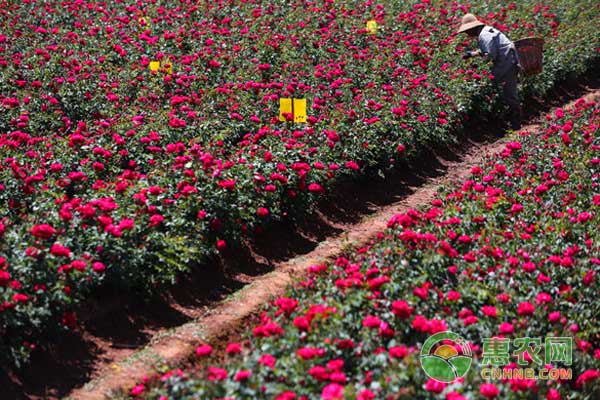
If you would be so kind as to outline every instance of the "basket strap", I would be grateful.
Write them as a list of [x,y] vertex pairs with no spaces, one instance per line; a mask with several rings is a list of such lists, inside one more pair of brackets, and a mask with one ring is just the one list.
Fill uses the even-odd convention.
[[516,65],[520,67],[521,65],[520,58],[514,42],[511,42],[511,50],[510,50],[513,54]]
[[[514,42],[507,38],[510,42],[510,46],[509,44],[510,50],[508,50],[512,53],[513,57],[513,64],[518,66],[519,64],[520,66],[520,60]],[[497,34],[495,35],[493,40],[496,42],[496,47],[499,52],[500,48],[499,43],[499,38],[502,33],[500,32],[502,31],[497,30]]]

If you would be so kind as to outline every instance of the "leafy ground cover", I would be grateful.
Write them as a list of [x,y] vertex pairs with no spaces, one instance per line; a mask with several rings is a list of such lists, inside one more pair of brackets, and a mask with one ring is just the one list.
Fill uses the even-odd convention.
[[[595,399],[600,392],[600,339],[598,294],[600,199],[600,104],[580,99],[572,110],[557,109],[547,117],[539,134],[520,131],[501,153],[472,169],[470,178],[458,186],[445,188],[430,205],[394,216],[376,242],[328,265],[312,265],[309,277],[265,309],[258,324],[247,331],[248,344],[230,343],[216,363],[211,345],[198,346],[199,367],[172,371],[146,380],[132,390],[132,396],[153,399],[232,398],[320,399],[472,399],[476,398],[499,399]],[[572,379],[550,381],[520,378],[489,382],[481,378],[483,338],[543,338],[548,336],[573,338]],[[446,385],[429,378],[420,367],[419,352],[428,336],[448,329],[466,339],[475,357],[468,375]],[[506,367],[518,368],[517,357],[511,355]],[[537,367],[530,350],[526,365]]]
[[[519,2],[497,7],[477,1],[467,4],[440,2],[324,2],[201,1],[192,3],[156,1],[150,2],[0,2],[0,152],[0,354],[10,363],[20,363],[40,341],[77,326],[76,306],[102,284],[137,290],[157,290],[165,283],[175,284],[178,275],[247,235],[258,233],[271,221],[307,212],[340,177],[360,174],[364,168],[393,166],[398,159],[411,160],[426,144],[448,142],[463,118],[500,110],[484,65],[466,65],[459,59],[465,46],[474,46],[453,34],[461,15],[470,9],[514,38],[535,35],[546,37],[545,73],[524,83],[524,93],[541,96],[558,80],[582,72],[599,57],[598,4],[592,1]],[[308,123],[279,122],[278,100],[283,97],[308,98]],[[376,34],[368,34],[364,24],[373,18],[380,26]],[[150,62],[161,62],[159,71],[150,71]]]

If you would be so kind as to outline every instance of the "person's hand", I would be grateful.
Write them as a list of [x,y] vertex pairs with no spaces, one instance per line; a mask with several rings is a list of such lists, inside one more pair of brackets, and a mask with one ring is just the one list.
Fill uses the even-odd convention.
[[479,50],[471,51],[467,50],[464,54],[462,58],[465,60],[469,59],[469,58],[477,56],[481,54]]
[[466,60],[474,56],[473,52],[468,50],[463,54],[462,59],[465,60]]

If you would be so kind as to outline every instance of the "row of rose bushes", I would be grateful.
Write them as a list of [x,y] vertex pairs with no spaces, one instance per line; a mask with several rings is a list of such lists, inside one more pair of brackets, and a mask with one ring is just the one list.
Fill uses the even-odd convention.
[[[387,167],[400,158],[411,160],[425,145],[450,141],[462,115],[490,112],[498,106],[485,65],[467,65],[459,58],[465,45],[474,46],[454,34],[459,18],[471,8],[514,38],[535,34],[547,37],[544,74],[525,82],[525,93],[543,95],[557,80],[582,72],[598,58],[599,34],[593,23],[600,11],[592,2],[565,0],[550,3],[522,2],[496,7],[477,1],[467,4],[436,2],[294,2],[289,4],[232,0],[191,5],[125,2],[0,2],[0,151],[0,355],[12,361],[22,360],[40,339],[77,326],[76,306],[101,284],[154,291],[165,283],[175,283],[178,275],[276,220],[308,212],[340,177],[358,175],[367,167]],[[278,98],[303,96],[309,100],[308,122],[301,125],[278,121]],[[149,61],[173,62],[173,74],[149,72]],[[365,21],[376,19],[380,29],[374,36],[365,32]]]
[[[441,190],[429,206],[395,215],[375,242],[328,265],[312,265],[306,279],[265,309],[258,324],[247,331],[243,343],[229,343],[223,353],[214,354],[210,344],[197,347],[198,367],[174,370],[141,382],[132,391],[132,396],[150,399],[328,399],[527,399],[595,399],[600,395],[600,303],[596,300],[600,287],[600,104],[580,99],[569,112],[558,108],[546,120],[540,133],[521,132],[499,153],[471,170],[471,176],[459,185]],[[552,336],[569,337],[573,340],[572,366],[557,363],[544,366],[572,368],[573,380],[549,381],[519,378],[487,382],[481,378],[483,338],[495,337],[514,338],[544,338]],[[447,384],[428,378],[420,367],[419,354],[423,342],[432,334],[447,330],[458,333],[468,341],[476,358],[466,378]],[[517,356],[511,356],[507,368],[518,368]],[[530,356],[528,367],[539,368]]]

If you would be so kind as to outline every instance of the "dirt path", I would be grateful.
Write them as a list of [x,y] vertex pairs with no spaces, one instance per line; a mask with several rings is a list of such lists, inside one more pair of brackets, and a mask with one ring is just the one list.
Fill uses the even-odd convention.
[[[373,204],[366,207],[376,211],[354,224],[342,221],[328,221],[330,226],[342,233],[335,233],[319,243],[317,247],[307,253],[282,262],[270,263],[267,255],[253,254],[255,258],[269,264],[274,270],[263,275],[248,277],[250,283],[221,303],[200,315],[192,321],[173,329],[159,330],[142,350],[122,354],[122,358],[104,359],[95,374],[96,378],[81,388],[74,390],[68,398],[73,399],[103,399],[115,390],[127,390],[146,375],[152,375],[157,367],[165,365],[178,365],[186,361],[193,353],[196,346],[202,343],[226,341],[230,335],[241,330],[245,323],[266,303],[273,298],[284,294],[289,285],[303,277],[309,266],[334,260],[349,250],[365,245],[376,237],[377,233],[385,229],[387,222],[393,215],[430,202],[440,187],[460,182],[468,177],[473,166],[481,164],[485,157],[498,152],[503,148],[508,138],[494,138],[490,141],[476,142],[467,140],[461,144],[468,149],[460,155],[453,154],[451,158],[432,154],[430,160],[445,172],[422,183],[418,181],[414,186],[407,184],[392,191],[397,199],[384,206]],[[600,90],[587,88],[585,98],[589,100],[599,100]],[[534,121],[522,129],[531,132],[539,131],[539,125]],[[332,216],[321,215],[322,220]]]

